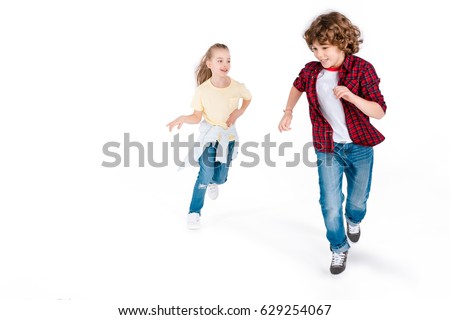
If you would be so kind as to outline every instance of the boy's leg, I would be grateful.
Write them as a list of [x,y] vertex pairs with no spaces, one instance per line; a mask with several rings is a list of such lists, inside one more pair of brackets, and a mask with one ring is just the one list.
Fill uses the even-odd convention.
[[193,193],[189,210],[189,213],[196,212],[200,214],[201,209],[203,208],[205,195],[208,185],[211,181],[214,174],[214,167],[216,151],[212,143],[206,147],[198,161],[200,169],[193,191]]
[[364,219],[366,212],[366,203],[368,199],[371,186],[373,162],[373,148],[352,144],[346,154],[348,166],[345,168],[345,172],[347,180],[347,197],[345,213],[348,223],[353,226],[359,224]]
[[326,235],[329,242],[331,250],[336,253],[341,253],[346,252],[350,247],[347,240],[344,226],[342,205],[344,198],[342,191],[342,181],[345,162],[344,164],[340,158],[339,155],[335,150],[335,153],[325,153],[317,152],[319,180],[320,194],[320,203],[325,224],[327,230]]

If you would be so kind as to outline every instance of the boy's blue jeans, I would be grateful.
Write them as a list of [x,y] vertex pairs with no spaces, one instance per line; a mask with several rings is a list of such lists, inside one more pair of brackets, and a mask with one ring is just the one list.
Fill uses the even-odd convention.
[[350,247],[346,236],[343,215],[343,208],[344,196],[342,189],[343,174],[345,174],[347,183],[347,198],[345,208],[345,218],[350,225],[354,225],[360,223],[363,219],[366,213],[366,204],[369,194],[371,185],[373,162],[373,148],[358,145],[351,143],[346,144],[334,143],[334,153],[324,153],[316,151],[318,166],[320,193],[320,203],[326,228],[326,235],[332,251],[338,253],[347,251]]
[[217,184],[224,184],[227,180],[228,172],[231,164],[235,141],[230,141],[228,145],[228,150],[227,163],[223,163],[215,161],[216,153],[220,151],[218,142],[214,143],[211,143],[206,147],[198,161],[200,169],[194,188],[190,206],[189,213],[195,212],[200,214],[202,209],[207,188],[208,185],[212,183]]

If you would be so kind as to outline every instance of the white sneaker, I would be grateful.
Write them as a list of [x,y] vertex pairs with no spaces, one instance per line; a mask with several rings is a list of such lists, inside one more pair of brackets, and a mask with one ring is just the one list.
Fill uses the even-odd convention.
[[210,199],[215,200],[218,198],[219,192],[219,186],[216,184],[209,184],[207,188],[207,192]]
[[187,216],[187,228],[193,230],[199,229],[201,225],[200,224],[200,214],[198,213],[192,212],[194,213],[189,213]]

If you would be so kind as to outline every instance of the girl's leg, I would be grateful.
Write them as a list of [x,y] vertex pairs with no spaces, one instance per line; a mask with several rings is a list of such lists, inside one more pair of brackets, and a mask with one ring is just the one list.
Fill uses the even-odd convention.
[[228,150],[227,161],[226,165],[225,163],[215,162],[214,174],[212,179],[212,183],[217,184],[221,184],[226,183],[229,170],[230,165],[231,167],[232,158],[233,150],[234,152],[235,141],[230,141],[228,145]]
[[346,251],[350,248],[347,239],[344,226],[342,205],[344,198],[342,191],[342,181],[344,168],[344,164],[338,153],[339,147],[338,145],[334,153],[325,153],[317,152],[319,180],[320,194],[320,203],[326,228],[326,235],[329,242],[331,250],[336,253],[342,253]]
[[196,182],[194,186],[193,193],[189,210],[189,213],[195,212],[200,214],[202,207],[203,209],[205,195],[208,185],[211,181],[214,174],[214,169],[216,150],[213,144],[206,147],[202,155],[199,159],[199,164],[200,170]]

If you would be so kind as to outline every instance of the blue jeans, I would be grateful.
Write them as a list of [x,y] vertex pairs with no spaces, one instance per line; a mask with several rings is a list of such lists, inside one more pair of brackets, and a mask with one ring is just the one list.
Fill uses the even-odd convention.
[[215,161],[217,151],[218,151],[219,142],[211,143],[206,147],[198,161],[200,169],[194,188],[190,206],[189,213],[195,212],[200,214],[204,204],[204,200],[207,187],[210,183],[218,184],[222,184],[226,182],[230,165],[231,164],[235,141],[230,141],[228,147],[227,163],[223,163]]
[[366,203],[368,199],[371,185],[373,162],[373,148],[358,145],[351,143],[346,144],[334,143],[334,153],[328,153],[316,152],[318,164],[319,181],[320,191],[320,203],[326,228],[326,235],[332,251],[338,253],[347,251],[350,247],[346,236],[343,215],[343,209],[344,195],[342,191],[342,186],[343,174],[345,174],[347,182],[347,198],[345,208],[345,218],[350,225],[355,225],[360,223],[363,219],[366,213]]

